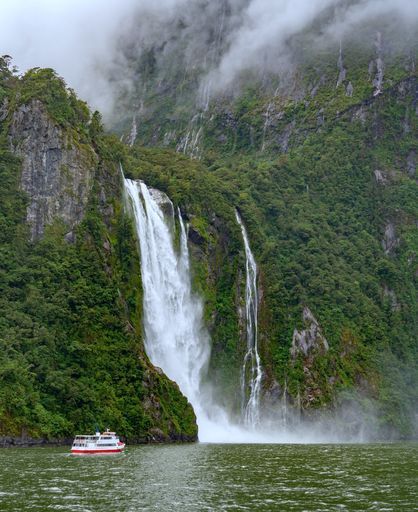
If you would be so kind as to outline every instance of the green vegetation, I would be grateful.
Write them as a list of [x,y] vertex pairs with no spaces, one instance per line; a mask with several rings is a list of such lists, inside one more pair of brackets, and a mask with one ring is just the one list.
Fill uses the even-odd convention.
[[[188,221],[195,289],[205,300],[205,317],[213,342],[210,376],[221,400],[237,410],[236,392],[245,344],[239,311],[243,304],[245,273],[243,244],[233,209],[238,208],[245,223],[260,270],[260,346],[266,375],[265,388],[287,382],[291,401],[299,394],[306,414],[356,395],[376,409],[383,433],[395,432],[405,437],[416,435],[412,413],[418,404],[417,256],[418,252],[416,158],[418,154],[416,110],[416,76],[406,69],[407,57],[386,59],[384,94],[374,97],[367,66],[372,54],[362,51],[361,41],[343,56],[354,91],[352,97],[345,93],[346,82],[336,89],[335,50],[300,57],[297,91],[272,97],[275,80],[263,87],[255,82],[235,98],[222,98],[201,116],[200,161],[193,160],[170,149],[143,147],[167,137],[171,146],[197,125],[188,122],[193,111],[192,91],[196,88],[196,71],[185,77],[177,70],[162,100],[148,86],[151,117],[140,122],[139,145],[128,149],[115,137],[104,134],[99,113],[91,116],[86,108],[51,70],[33,70],[18,80],[3,61],[0,76],[0,103],[7,97],[10,110],[37,97],[46,105],[49,115],[79,143],[90,145],[99,157],[89,208],[72,244],[64,241],[65,228],[57,223],[49,227],[42,241],[29,245],[25,221],[26,197],[19,190],[19,161],[7,152],[7,116],[2,126],[0,213],[0,281],[1,339],[0,433],[18,433],[24,430],[38,436],[63,437],[78,429],[92,428],[92,423],[110,424],[131,438],[151,437],[156,429],[174,438],[195,435],[194,415],[176,387],[149,365],[142,344],[142,294],[137,249],[130,220],[123,212],[118,163],[123,162],[125,174],[166,192]],[[294,329],[303,329],[302,312],[306,305],[314,313],[330,346],[329,352],[291,358],[290,349]],[[151,84],[158,79],[154,54],[143,55],[144,76]],[[274,122],[265,124],[267,104]]]
[[[263,98],[257,90],[249,89],[234,105],[234,125],[222,121],[226,108],[216,106],[222,117],[205,127],[202,162],[189,161],[167,150],[135,148],[130,158],[130,172],[153,186],[164,189],[190,219],[191,227],[201,234],[200,249],[194,252],[196,286],[206,298],[206,314],[213,338],[212,379],[231,391],[227,395],[231,399],[239,370],[243,347],[238,330],[237,306],[242,298],[243,258],[240,234],[234,225],[233,209],[238,206],[246,224],[260,268],[260,282],[263,289],[260,334],[264,365],[267,369],[266,386],[276,379],[282,385],[286,378],[293,400],[300,391],[303,407],[313,409],[331,404],[355,390],[375,401],[383,432],[394,429],[405,436],[413,435],[413,411],[417,403],[417,295],[416,276],[418,187],[414,178],[407,174],[408,155],[418,153],[416,116],[414,110],[416,78],[406,75],[381,97],[346,98],[343,112],[337,113],[338,104],[333,105],[333,95],[341,95],[334,82],[324,87],[323,95],[308,107],[315,113],[324,102],[333,116],[319,128],[311,127],[306,131],[309,116],[300,118],[301,127],[295,124],[292,147],[281,156],[271,148],[265,153],[260,152],[263,129],[260,119]],[[291,359],[289,351],[294,328],[302,328],[301,315],[304,304],[308,305],[319,321],[331,348],[325,356]],[[391,251],[385,254],[382,244],[388,224],[393,224],[397,240]],[[289,103],[286,123],[275,128],[279,133],[282,127],[301,111],[301,104]],[[228,142],[225,146],[215,143],[223,133]],[[377,179],[374,170],[383,172],[383,182]],[[363,92],[369,96],[373,91],[369,85]],[[399,78],[395,66],[390,71]]]
[[[0,303],[0,435],[67,438],[78,432],[92,431],[96,425],[102,428],[110,426],[132,441],[146,441],[152,439],[193,440],[196,436],[197,430],[193,411],[176,386],[150,365],[143,350],[141,316],[142,296],[136,243],[131,223],[124,213],[121,202],[118,162],[125,150],[117,140],[103,134],[97,113],[91,120],[89,112],[50,70],[29,71],[20,81],[11,76],[1,81],[2,91],[8,95],[11,113],[15,97],[24,102],[36,99],[42,101],[55,121],[79,134],[79,124],[83,125],[84,142],[89,143],[99,157],[89,204],[83,221],[75,231],[75,242],[65,241],[66,227],[57,222],[47,228],[45,236],[35,243],[28,242],[29,230],[25,223],[27,198],[20,190],[20,161],[9,153],[5,142],[0,149],[0,224],[1,228]],[[10,117],[1,126],[4,141]]]
[[124,164],[124,170],[127,177],[143,179],[148,185],[164,191],[177,204],[188,221],[191,244],[194,283],[196,291],[202,295],[205,302],[205,317],[212,334],[211,380],[217,382],[219,397],[230,405],[234,400],[245,345],[241,341],[238,322],[236,305],[238,300],[237,291],[238,269],[244,267],[240,231],[235,221],[234,205],[236,201],[234,188],[208,171],[206,167],[198,162],[168,150],[134,147]]

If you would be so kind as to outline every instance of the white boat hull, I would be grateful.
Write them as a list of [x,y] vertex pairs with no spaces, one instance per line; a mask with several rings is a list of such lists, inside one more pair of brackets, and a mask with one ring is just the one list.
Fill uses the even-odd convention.
[[124,443],[122,446],[115,448],[110,449],[98,448],[90,448],[92,449],[84,448],[72,448],[71,450],[71,454],[76,455],[98,455],[96,454],[104,455],[108,455],[122,453],[125,447]]
[[71,454],[76,455],[109,455],[121,453],[125,447],[125,443],[121,442],[114,432],[107,431],[103,433],[98,432],[94,435],[77,435],[74,440],[71,450]]

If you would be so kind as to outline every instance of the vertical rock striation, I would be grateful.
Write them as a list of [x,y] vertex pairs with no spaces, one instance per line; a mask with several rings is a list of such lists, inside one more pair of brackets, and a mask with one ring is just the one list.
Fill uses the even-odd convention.
[[295,359],[300,353],[307,357],[312,351],[316,350],[320,353],[324,353],[328,352],[329,348],[328,342],[322,333],[318,322],[308,307],[305,307],[303,311],[303,321],[305,325],[305,329],[299,331],[295,328],[293,335],[291,350],[292,359]]
[[91,148],[76,142],[50,118],[43,104],[38,100],[32,100],[29,104],[23,105],[14,112],[10,122],[9,136],[10,150],[22,160],[21,188],[27,193],[29,200],[27,208],[27,221],[30,226],[30,237],[32,241],[41,238],[47,225],[58,219],[67,226],[69,231],[82,220],[88,201],[94,170],[97,164],[97,157]]

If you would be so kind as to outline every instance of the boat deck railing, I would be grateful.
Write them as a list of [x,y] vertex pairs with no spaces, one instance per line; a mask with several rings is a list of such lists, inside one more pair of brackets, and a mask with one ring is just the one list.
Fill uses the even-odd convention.
[[106,436],[93,435],[91,436],[76,436],[73,442],[73,447],[81,447],[92,446],[92,445],[104,447],[105,446],[109,447],[112,446],[117,446],[119,438],[106,435]]

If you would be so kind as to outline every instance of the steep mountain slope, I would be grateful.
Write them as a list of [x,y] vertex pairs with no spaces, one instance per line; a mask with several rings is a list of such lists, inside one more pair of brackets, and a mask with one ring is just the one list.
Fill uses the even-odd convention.
[[[416,137],[404,132],[402,125],[406,111],[414,106],[416,81],[408,79],[389,94],[373,100],[364,111],[365,121],[358,120],[352,111],[328,129],[313,135],[300,147],[279,158],[262,158],[249,155],[212,162],[209,168],[198,162],[191,164],[179,156],[175,160],[169,151],[137,149],[138,160],[132,158],[127,172],[167,192],[190,218],[190,241],[194,248],[196,285],[206,297],[206,314],[213,338],[211,379],[220,385],[219,395],[233,407],[238,408],[239,375],[245,348],[241,315],[244,298],[244,266],[242,244],[234,217],[234,207],[238,207],[247,225],[260,270],[259,283],[261,289],[260,336],[263,363],[266,373],[263,383],[266,401],[276,410],[285,393],[289,403],[307,412],[330,404],[363,402],[364,407],[379,416],[384,432],[393,427],[410,436],[416,404],[417,318],[416,282],[417,206],[418,193],[416,180],[407,171],[408,156],[415,146]],[[350,419],[358,428],[364,417]]]
[[[191,26],[179,26],[180,36],[161,45],[142,48],[141,58],[127,52],[138,78],[129,105],[137,106],[133,119],[125,117],[116,127],[130,143],[167,146],[200,161],[192,175],[184,169],[186,161],[174,165],[168,152],[138,148],[129,172],[166,191],[190,217],[196,257],[196,282],[207,298],[207,316],[214,342],[210,377],[220,385],[219,395],[236,411],[240,407],[236,394],[244,349],[242,317],[244,261],[238,232],[233,223],[233,207],[239,208],[250,235],[260,267],[259,283],[261,288],[260,333],[265,377],[263,382],[265,404],[277,420],[283,400],[309,417],[325,405],[356,412],[346,420],[355,431],[364,419],[358,407],[379,420],[377,427],[383,435],[413,435],[417,402],[417,210],[418,194],[416,177],[417,125],[416,28],[407,28],[401,35],[397,21],[378,17],[339,42],[321,37],[322,21],[318,20],[308,31],[295,35],[287,43],[288,64],[277,71],[244,70],[231,87],[221,90],[208,80],[211,63],[197,49],[195,54],[186,51]],[[215,67],[226,51],[228,37],[219,35],[215,24],[207,43]]]
[[1,312],[0,417],[0,434],[4,442],[26,443],[25,439],[61,439],[71,437],[75,431],[91,431],[96,425],[102,428],[110,425],[131,441],[194,440],[197,434],[194,413],[176,385],[150,364],[143,348],[141,318],[141,290],[136,244],[130,223],[123,213],[119,164],[125,149],[115,139],[104,135],[97,114],[91,117],[89,111],[51,70],[32,70],[19,80],[8,70],[8,61],[2,58],[0,79],[1,137],[0,169],[2,185],[0,206],[1,234],[0,308]]
[[[377,19],[340,43],[322,38],[324,25],[317,19],[308,30],[288,38],[285,66],[240,70],[231,87],[219,88],[209,79],[228,48],[227,33],[235,14],[224,9],[228,2],[199,2],[210,10],[202,43],[190,52],[191,27],[179,20],[173,38],[137,50],[134,30],[125,42],[126,57],[136,79],[132,92],[118,105],[121,114],[112,127],[129,145],[103,133],[99,114],[92,115],[51,70],[31,70],[21,80],[12,74],[3,59],[0,86],[0,117],[2,124],[1,278],[2,366],[0,396],[0,432],[9,435],[27,431],[34,436],[64,437],[77,428],[90,428],[95,421],[112,425],[131,439],[194,439],[196,434],[193,412],[174,384],[149,364],[142,343],[142,295],[137,252],[131,220],[123,213],[120,161],[127,177],[140,179],[166,193],[187,221],[195,291],[205,298],[205,321],[212,337],[212,354],[206,379],[212,383],[216,400],[237,418],[241,416],[240,378],[245,350],[245,255],[236,209],[244,220],[259,270],[259,346],[263,369],[261,403],[264,423],[282,426],[288,421],[311,421],[329,414],[355,437],[368,424],[375,437],[416,437],[418,373],[417,253],[418,249],[417,121],[416,30],[406,30],[401,36],[389,19]],[[226,22],[218,26],[220,7]]]

